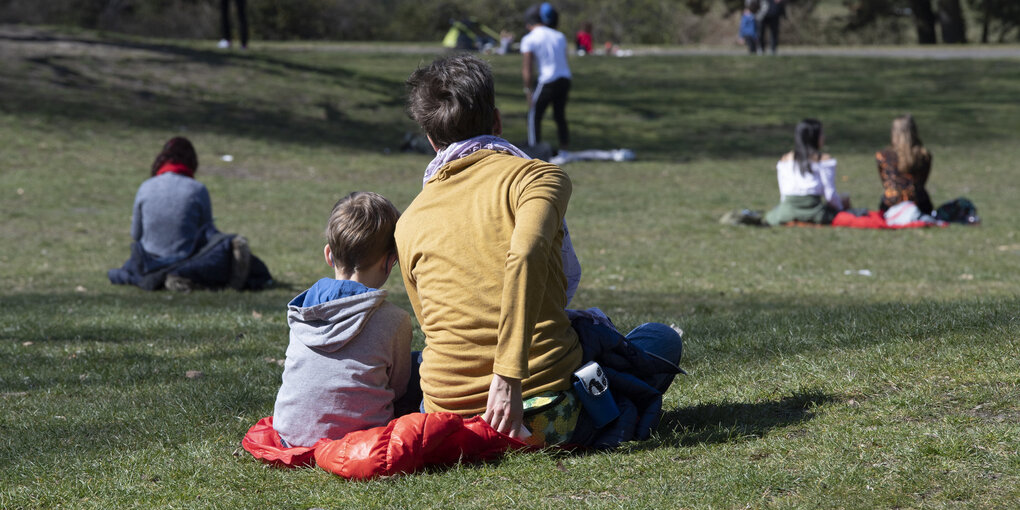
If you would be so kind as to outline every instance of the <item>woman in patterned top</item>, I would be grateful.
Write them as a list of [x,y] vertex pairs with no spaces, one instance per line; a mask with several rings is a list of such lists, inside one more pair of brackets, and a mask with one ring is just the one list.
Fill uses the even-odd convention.
[[892,206],[905,201],[913,201],[923,214],[932,214],[933,206],[925,187],[931,168],[932,156],[924,147],[918,133],[917,127],[910,113],[893,119],[891,132],[891,146],[876,153],[878,172],[883,184],[884,191],[879,208],[884,212]]

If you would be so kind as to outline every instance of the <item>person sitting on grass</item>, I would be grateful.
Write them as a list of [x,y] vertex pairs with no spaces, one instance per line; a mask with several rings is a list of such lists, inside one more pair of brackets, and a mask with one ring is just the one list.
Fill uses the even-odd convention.
[[924,146],[919,136],[915,121],[910,113],[893,119],[891,134],[891,145],[876,153],[878,171],[884,190],[880,203],[880,209],[883,213],[896,204],[907,201],[913,201],[923,215],[932,215],[934,208],[925,186],[931,170],[932,155]]
[[774,226],[796,221],[819,224],[830,224],[838,212],[850,207],[848,196],[837,194],[835,182],[837,161],[829,155],[820,152],[824,145],[824,136],[821,122],[814,119],[805,119],[796,125],[794,150],[784,155],[776,165],[777,177],[781,198],[780,204],[765,214],[764,220],[768,224]]
[[170,290],[185,291],[207,288],[261,289],[273,283],[268,269],[250,250],[247,239],[241,236],[219,232],[213,222],[211,201],[207,188],[194,178],[198,165],[197,153],[188,138],[174,137],[166,143],[151,166],[151,177],[141,184],[135,196],[130,233],[133,239],[130,257],[121,268],[111,269],[107,274],[112,283],[136,285],[147,290],[156,290],[164,287]]
[[589,55],[593,53],[593,41],[592,36],[593,30],[593,26],[591,22],[584,22],[581,27],[581,29],[577,31],[575,37],[576,53],[580,56]]
[[[398,222],[395,234],[401,271],[408,297],[426,339],[420,373],[425,411],[448,411],[464,416],[479,415],[497,431],[538,444],[569,443],[609,447],[628,439],[647,437],[661,410],[661,395],[673,381],[683,348],[679,332],[663,324],[644,324],[623,338],[605,317],[591,311],[568,314],[566,285],[561,248],[566,234],[563,221],[571,191],[570,179],[558,166],[520,156],[520,151],[501,138],[502,126],[489,65],[471,54],[441,58],[413,72],[408,79],[408,113],[422,127],[442,162]],[[632,386],[646,388],[640,407],[631,406],[608,426],[626,431],[609,435],[582,415],[581,398],[572,391],[572,375],[586,360],[605,361],[598,356],[619,346],[623,352],[615,360],[626,358]],[[470,150],[453,150],[478,137],[489,141]],[[613,399],[622,398],[628,387],[611,387]],[[588,347],[606,349],[598,353]]]
[[[415,410],[420,402],[420,392],[409,391],[412,328],[409,313],[386,301],[387,291],[381,289],[397,259],[393,233],[400,214],[390,201],[373,192],[354,192],[339,200],[333,208],[328,221],[324,254],[326,263],[333,268],[334,278],[323,278],[289,302],[287,316],[290,334],[281,386],[275,402],[273,425],[287,447],[312,446],[321,438],[338,439],[350,432],[387,424],[395,415],[395,406]],[[397,401],[406,396],[411,405],[406,406]]]

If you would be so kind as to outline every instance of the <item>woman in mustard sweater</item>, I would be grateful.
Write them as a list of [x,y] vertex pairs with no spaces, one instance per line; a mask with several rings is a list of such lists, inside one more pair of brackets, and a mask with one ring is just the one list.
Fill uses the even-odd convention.
[[[395,233],[401,272],[410,301],[426,339],[420,373],[424,410],[480,415],[497,430],[517,438],[533,434],[532,443],[562,443],[570,440],[582,408],[571,390],[571,377],[585,358],[580,339],[567,314],[566,281],[560,249],[564,238],[563,221],[571,191],[571,181],[559,167],[528,157],[501,137],[501,119],[495,106],[492,72],[484,61],[466,54],[441,59],[414,72],[408,80],[410,114],[423,128],[437,152],[437,170],[399,220]],[[525,416],[525,403],[551,402],[546,411]],[[680,336],[670,329],[665,335],[676,346],[673,364],[679,361]]]

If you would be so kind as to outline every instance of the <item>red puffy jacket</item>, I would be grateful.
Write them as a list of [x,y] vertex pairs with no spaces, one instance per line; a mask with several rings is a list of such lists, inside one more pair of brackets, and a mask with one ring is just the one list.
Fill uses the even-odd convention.
[[497,432],[478,416],[466,419],[452,413],[413,413],[396,418],[387,425],[350,433],[337,440],[322,439],[311,447],[284,448],[272,426],[272,417],[264,418],[249,430],[241,445],[256,458],[278,466],[293,467],[311,464],[312,460],[321,468],[347,479],[361,480],[416,471],[428,465],[447,465],[460,461],[475,461],[495,458],[509,450],[529,447],[526,443]]

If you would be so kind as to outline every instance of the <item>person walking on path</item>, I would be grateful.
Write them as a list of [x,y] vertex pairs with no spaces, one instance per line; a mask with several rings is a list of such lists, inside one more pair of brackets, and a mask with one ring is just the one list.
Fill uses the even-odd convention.
[[[558,23],[558,13],[548,2],[528,8],[525,14],[525,22],[529,33],[521,39],[521,52],[523,57],[522,70],[524,89],[529,106],[528,123],[528,146],[536,146],[541,140],[541,121],[547,107],[552,103],[554,119],[556,123],[560,150],[566,149],[569,144],[569,131],[565,112],[572,76],[567,60],[567,42],[564,34],[556,30]],[[536,64],[538,68],[537,85],[533,76],[533,70]]]
[[[219,48],[226,49],[231,47],[232,33],[230,19],[230,6],[231,0],[220,0],[221,12],[221,16],[222,38],[218,44]],[[248,27],[246,11],[246,0],[232,0],[236,8],[239,26],[239,36],[242,49],[247,49],[248,45]]]

